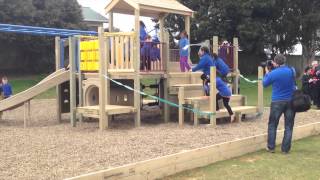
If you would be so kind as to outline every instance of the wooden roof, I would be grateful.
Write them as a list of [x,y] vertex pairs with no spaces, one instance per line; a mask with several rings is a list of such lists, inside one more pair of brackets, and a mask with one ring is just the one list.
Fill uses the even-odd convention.
[[106,7],[105,9],[106,13],[112,11],[115,13],[130,14],[134,14],[134,9],[139,9],[140,11],[140,15],[142,16],[157,17],[161,14],[168,13],[178,14],[183,15],[192,16],[193,11],[176,0],[112,0]]

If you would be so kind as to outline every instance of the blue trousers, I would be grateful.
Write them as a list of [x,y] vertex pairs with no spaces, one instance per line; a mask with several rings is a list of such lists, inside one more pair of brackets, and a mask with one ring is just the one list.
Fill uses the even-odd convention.
[[277,102],[273,102],[271,103],[271,107],[268,126],[268,148],[272,150],[275,149],[276,137],[279,120],[282,114],[284,114],[284,119],[285,128],[284,135],[281,148],[282,152],[289,152],[291,147],[292,136],[294,123],[295,113],[292,109],[290,103],[290,101],[279,101]]

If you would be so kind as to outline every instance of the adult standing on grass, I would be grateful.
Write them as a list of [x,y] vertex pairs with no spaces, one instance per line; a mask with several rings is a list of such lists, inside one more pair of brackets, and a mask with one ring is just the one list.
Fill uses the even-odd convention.
[[290,103],[293,93],[296,88],[295,83],[295,73],[294,69],[285,65],[286,61],[286,56],[279,54],[274,57],[273,65],[275,69],[269,72],[268,68],[266,68],[266,73],[263,79],[263,86],[265,87],[272,86],[272,99],[268,125],[268,136],[267,151],[274,153],[275,151],[275,146],[277,129],[280,117],[284,113],[284,120],[285,128],[283,140],[281,149],[283,153],[288,153],[290,150],[294,123],[295,113],[292,108]]

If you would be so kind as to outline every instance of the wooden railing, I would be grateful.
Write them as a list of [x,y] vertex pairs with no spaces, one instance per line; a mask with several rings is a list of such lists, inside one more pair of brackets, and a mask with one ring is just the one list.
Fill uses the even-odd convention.
[[134,71],[134,42],[135,34],[130,32],[131,33],[105,33],[106,53],[107,63],[108,67],[108,71],[114,71],[112,70],[123,71]]

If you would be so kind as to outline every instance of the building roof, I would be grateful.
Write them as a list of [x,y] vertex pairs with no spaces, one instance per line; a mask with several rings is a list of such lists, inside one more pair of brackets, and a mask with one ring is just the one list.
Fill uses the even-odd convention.
[[108,23],[108,19],[102,15],[95,11],[89,7],[82,7],[82,12],[84,20],[85,21],[95,22]]
[[142,16],[146,16],[155,17],[160,15],[161,14],[166,13],[170,13],[183,15],[192,16],[193,12],[193,11],[176,0],[112,0],[105,8],[107,14],[111,10],[112,11],[116,13],[130,14],[134,14],[134,9],[139,9],[140,11],[140,15]]

